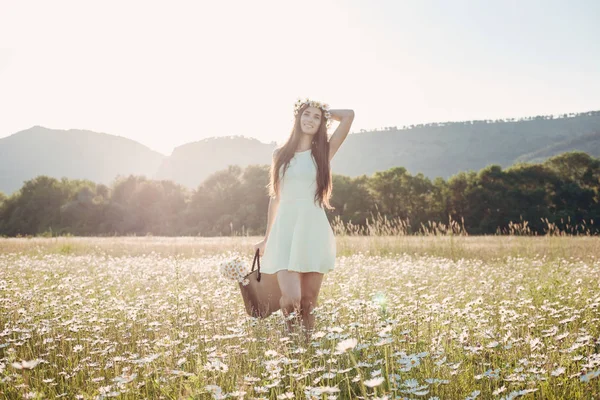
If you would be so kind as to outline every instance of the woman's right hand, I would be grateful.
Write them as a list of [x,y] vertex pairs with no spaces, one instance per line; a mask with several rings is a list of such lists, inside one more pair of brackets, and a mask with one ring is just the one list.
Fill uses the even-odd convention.
[[266,238],[254,244],[254,253],[256,253],[256,250],[259,249],[259,256],[261,256],[261,258],[264,254],[265,247],[267,239]]

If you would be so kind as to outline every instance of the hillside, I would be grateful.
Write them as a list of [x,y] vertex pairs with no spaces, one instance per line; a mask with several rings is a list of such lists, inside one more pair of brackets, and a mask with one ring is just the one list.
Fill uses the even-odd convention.
[[567,140],[552,144],[544,148],[531,153],[525,154],[517,158],[515,162],[540,163],[555,155],[570,151],[582,151],[587,153],[594,157],[600,157],[600,131],[596,133],[578,136]]
[[98,183],[109,184],[118,174],[125,175],[131,174],[152,177],[159,166],[164,156],[133,140],[118,136],[84,130],[56,130],[35,126],[29,129],[21,131],[0,140],[0,191],[9,194],[19,189],[25,181],[39,175],[47,175],[58,178],[65,177],[73,179],[88,179]]
[[200,141],[186,144],[176,147],[170,156],[166,157],[156,173],[156,178],[172,180],[194,189],[207,177],[213,172],[224,169],[231,164],[236,164],[244,167],[251,164],[270,164],[272,152],[275,147],[275,143],[269,145],[252,138],[247,138],[240,136],[230,136],[228,137],[216,137],[204,139]]
[[[595,157],[600,157],[600,111],[559,116],[539,116],[517,120],[490,120],[423,124],[399,129],[395,127],[349,134],[346,140],[332,162],[332,173],[354,177],[403,165],[411,174],[421,173],[430,178],[440,177],[447,178],[460,171],[479,170],[491,164],[498,164],[505,168],[517,162],[538,162],[556,154],[572,150],[584,151]],[[0,191],[10,194],[21,187],[24,181],[43,174],[55,177],[84,178],[107,185],[118,175],[144,175],[149,178],[168,179],[194,189],[209,175],[230,165],[270,164],[275,142],[265,143],[243,136],[213,137],[176,147],[170,156],[164,156],[135,141],[118,136],[84,130],[55,130],[36,126],[0,140]]]

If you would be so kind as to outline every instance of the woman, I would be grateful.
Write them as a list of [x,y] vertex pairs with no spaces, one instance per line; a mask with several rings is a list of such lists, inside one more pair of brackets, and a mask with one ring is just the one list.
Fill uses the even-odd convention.
[[[295,122],[290,136],[285,144],[274,151],[270,172],[268,222],[265,238],[253,246],[261,256],[261,273],[276,274],[281,291],[280,306],[286,319],[289,332],[301,317],[307,340],[314,329],[314,316],[311,311],[317,306],[317,300],[324,274],[334,268],[336,253],[335,237],[323,208],[334,209],[329,203],[332,190],[330,162],[347,136],[354,118],[354,110],[329,110],[328,105],[307,99],[296,103],[294,108]],[[328,142],[327,130],[332,120],[340,121],[339,125]]]

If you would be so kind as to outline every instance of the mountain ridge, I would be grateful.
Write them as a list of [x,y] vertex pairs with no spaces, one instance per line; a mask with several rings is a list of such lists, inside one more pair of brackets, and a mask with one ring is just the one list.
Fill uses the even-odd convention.
[[[365,175],[402,165],[412,174],[422,173],[432,179],[438,176],[446,178],[461,171],[478,170],[490,164],[497,164],[503,167],[529,160],[542,161],[559,151],[582,150],[597,158],[600,154],[600,114],[600,110],[576,114],[563,114],[557,118],[553,116],[539,116],[523,119],[462,121],[412,125],[399,129],[395,127],[350,133],[332,162],[332,173],[353,177]],[[120,136],[81,129],[57,130],[36,125],[30,128],[0,139],[0,191],[9,194],[19,189],[25,181],[39,175],[46,175],[58,178],[87,179],[108,185],[119,175],[142,175],[152,179],[167,179],[194,189],[211,174],[232,164],[244,167],[254,164],[269,165],[276,142],[264,143],[255,138],[239,135],[210,137],[176,146],[169,157],[134,140]]]

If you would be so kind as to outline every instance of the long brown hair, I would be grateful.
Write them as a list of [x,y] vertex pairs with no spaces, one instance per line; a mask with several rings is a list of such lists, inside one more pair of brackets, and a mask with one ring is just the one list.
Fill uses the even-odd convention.
[[[332,192],[332,183],[329,159],[329,143],[327,135],[326,119],[323,114],[323,110],[321,108],[322,114],[321,122],[317,131],[313,138],[310,150],[317,164],[317,175],[316,179],[317,187],[314,198],[314,202],[320,206],[331,210],[336,209],[328,203]],[[299,110],[295,118],[295,122],[290,135],[286,143],[279,148],[271,164],[270,173],[270,180],[268,186],[270,196],[275,197],[280,185],[279,172],[283,165],[283,178],[289,166],[290,161],[295,154],[301,137],[303,133],[300,125],[301,115],[310,105],[305,103]]]

